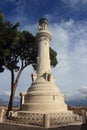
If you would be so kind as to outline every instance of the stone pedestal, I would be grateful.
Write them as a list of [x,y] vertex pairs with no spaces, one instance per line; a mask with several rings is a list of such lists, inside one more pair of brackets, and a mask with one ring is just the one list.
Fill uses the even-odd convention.
[[29,89],[24,99],[25,99],[24,104],[22,106],[21,110],[23,111],[38,112],[65,112],[67,111],[67,107],[65,103],[64,102],[64,97],[63,95],[56,86],[55,84],[45,80],[43,77],[38,77],[37,79],[32,85]]
[[0,122],[3,122],[4,110],[5,109],[0,108]]

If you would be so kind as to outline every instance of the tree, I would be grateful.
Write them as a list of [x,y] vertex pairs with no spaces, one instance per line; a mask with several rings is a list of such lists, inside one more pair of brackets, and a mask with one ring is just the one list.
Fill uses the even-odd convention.
[[18,40],[18,30],[17,29],[19,25],[19,23],[17,23],[14,25],[11,24],[13,23],[7,22],[4,21],[4,16],[0,10],[0,72],[3,72],[4,70],[4,66],[6,66],[6,58],[11,52],[11,51],[14,47]]
[[[17,70],[18,69],[17,62],[19,61],[15,60],[14,62],[14,48],[17,43],[18,43],[19,33],[18,29],[19,23],[14,24],[14,25],[10,22],[6,22],[4,21],[4,17],[1,11],[0,12],[0,72],[3,72],[6,67],[9,71],[10,69],[11,75],[11,85],[12,87],[13,79],[13,70]],[[11,86],[11,91],[13,91],[12,88]]]
[[4,71],[3,64],[3,60],[2,59],[5,55],[5,51],[3,51],[3,46],[5,43],[4,44],[4,39],[3,34],[5,30],[4,18],[4,14],[3,16],[1,9],[0,11],[0,72],[3,72]]
[[4,19],[4,14],[3,16],[1,9],[0,12],[0,23],[3,23]]
[[12,52],[12,50],[17,43],[18,39],[18,34],[17,27],[20,25],[17,23],[14,25],[13,25],[9,22],[8,22],[1,24],[0,22],[0,72],[4,71],[4,67],[3,66],[7,67],[7,61],[9,56]]
[[[20,77],[22,72],[24,69],[25,68],[29,65],[31,64],[33,65],[36,61],[37,48],[36,50],[35,47],[35,37],[28,32],[24,31],[21,33],[20,34],[18,43],[12,51],[13,53],[12,52],[10,57],[14,58],[13,59],[13,65],[15,65],[16,63],[16,69],[12,69],[15,68],[12,66],[13,68],[9,69],[9,65],[8,68],[11,72],[11,92],[8,108],[8,112],[12,110],[13,103],[14,101],[14,97],[15,93],[18,83]],[[15,75],[15,70],[17,73],[16,78]],[[19,62],[20,64],[19,66],[18,64]]]
[[50,54],[51,62],[51,66],[54,67],[58,64],[57,57],[57,52],[55,51],[50,47]]

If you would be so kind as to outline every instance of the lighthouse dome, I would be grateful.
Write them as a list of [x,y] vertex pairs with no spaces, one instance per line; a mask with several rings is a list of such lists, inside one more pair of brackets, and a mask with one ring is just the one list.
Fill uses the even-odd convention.
[[39,25],[44,24],[42,23],[47,24],[48,24],[48,20],[45,18],[41,18],[39,21]]

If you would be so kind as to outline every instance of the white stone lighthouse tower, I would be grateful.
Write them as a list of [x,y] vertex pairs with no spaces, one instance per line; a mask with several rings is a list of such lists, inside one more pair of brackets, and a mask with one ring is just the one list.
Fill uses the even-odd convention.
[[27,93],[21,93],[21,102],[20,111],[14,112],[16,113],[11,114],[11,120],[16,123],[29,125],[29,124],[47,127],[63,125],[69,125],[74,123],[74,124],[79,122],[80,123],[82,122],[82,118],[79,116],[70,111],[67,110],[67,106],[64,101],[64,97],[63,95],[58,88],[55,83],[55,81],[51,71],[50,61],[49,50],[49,46],[51,39],[51,35],[48,29],[48,20],[44,18],[41,18],[39,22],[39,30],[36,36],[36,38],[38,45],[38,50],[37,65],[37,69],[36,74],[32,74],[32,82],[31,86],[28,90]]
[[51,71],[50,61],[49,50],[49,46],[51,39],[51,34],[48,29],[48,20],[45,18],[41,18],[43,19],[40,19],[38,28],[39,30],[37,34],[36,35],[36,39],[38,43],[38,50],[37,65],[37,69],[36,74],[32,74],[32,84],[30,88],[28,90],[24,97],[24,102],[23,100],[21,109],[22,111],[39,112],[43,113],[55,112],[65,112],[67,111],[67,107],[64,101],[64,97],[63,95],[58,88],[55,83],[55,81]]

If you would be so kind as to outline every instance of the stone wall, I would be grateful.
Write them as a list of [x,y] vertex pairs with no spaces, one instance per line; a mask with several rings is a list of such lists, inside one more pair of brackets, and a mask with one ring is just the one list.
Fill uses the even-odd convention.
[[30,125],[43,126],[44,122],[44,115],[43,114],[35,113],[29,113],[23,112],[25,113],[18,112],[18,115],[14,116],[16,115],[10,117],[10,120],[9,118],[8,122],[13,123],[21,124]]
[[6,122],[11,123],[21,124],[30,125],[45,127],[49,128],[50,127],[58,126],[69,125],[80,123],[81,125],[82,121],[82,117],[81,117],[77,115],[72,113],[73,112],[63,113],[46,113],[48,114],[44,113],[31,113],[20,111],[21,112],[16,113],[18,112],[13,113],[15,112],[10,113],[11,117],[10,115],[9,120],[6,120]]
[[50,114],[50,126],[59,126],[71,124],[74,124],[82,122],[82,117],[79,116],[75,114],[73,114],[69,112],[70,113],[54,113]]
[[43,114],[37,113],[28,113],[14,112],[12,113],[13,117],[12,115],[9,120],[6,120],[4,117],[4,120],[1,120],[0,125],[0,130],[21,130],[19,129],[24,130],[87,130],[87,126],[86,122],[85,124],[80,123],[81,119],[80,121],[81,118],[76,118],[79,116],[75,115],[74,114],[74,118],[72,113],[51,113],[47,114],[41,113]]

